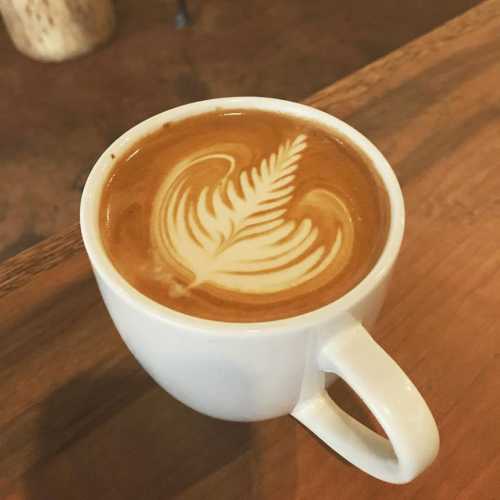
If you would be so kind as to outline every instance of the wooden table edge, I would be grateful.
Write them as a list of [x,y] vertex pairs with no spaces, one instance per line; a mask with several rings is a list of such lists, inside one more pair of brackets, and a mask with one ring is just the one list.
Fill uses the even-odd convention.
[[[429,50],[438,50],[444,40],[457,30],[464,32],[477,26],[474,22],[477,18],[489,19],[489,13],[496,13],[498,9],[497,0],[488,0],[454,18],[435,29],[369,64],[361,69],[318,91],[302,101],[305,104],[321,109],[330,109],[338,103],[342,103],[352,97],[358,99],[372,90],[374,84],[373,75],[380,74],[377,70],[395,65],[404,58],[411,58],[416,59],[425,57]],[[39,273],[50,270],[66,259],[83,250],[83,244],[78,221],[58,233],[45,239],[39,243],[0,263],[0,298],[23,286]],[[340,95],[340,99],[336,100],[334,95]]]

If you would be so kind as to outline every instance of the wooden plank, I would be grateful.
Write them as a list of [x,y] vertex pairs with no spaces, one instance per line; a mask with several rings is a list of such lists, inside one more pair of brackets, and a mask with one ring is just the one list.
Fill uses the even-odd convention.
[[[115,1],[117,28],[110,43],[73,63],[44,65],[21,56],[10,40],[6,29],[0,29],[0,96],[0,150],[0,262],[64,228],[77,219],[81,190],[94,160],[112,140],[136,123],[162,111],[188,102],[224,95],[263,95],[298,100],[331,83],[478,4],[481,0],[463,0],[403,2],[399,0],[349,0],[332,4],[331,0],[252,0],[252,8],[242,8],[240,2],[193,0],[187,2],[194,24],[187,30],[175,30],[177,0],[147,0],[147,8],[138,0]],[[60,3],[66,3],[81,12],[86,4],[110,5],[110,0],[0,0],[0,10],[8,3],[32,13],[37,24],[35,10],[47,8],[59,11]],[[95,22],[86,23],[89,30]]]
[[[401,488],[373,480],[339,458],[288,416],[264,423],[238,424],[214,420],[191,411],[160,390],[135,362],[116,335],[96,289],[76,226],[0,265],[0,497],[15,499],[161,498],[206,499],[261,498],[286,499],[499,498],[500,422],[500,330],[500,257],[500,2],[496,0],[485,3],[437,30],[311,97],[307,102],[347,120],[374,140],[392,163],[403,185],[408,215],[407,233],[388,299],[374,335],[411,376],[433,409],[441,431],[442,447],[436,463],[414,482]],[[373,422],[356,397],[337,383],[330,391],[341,404],[365,421]]]

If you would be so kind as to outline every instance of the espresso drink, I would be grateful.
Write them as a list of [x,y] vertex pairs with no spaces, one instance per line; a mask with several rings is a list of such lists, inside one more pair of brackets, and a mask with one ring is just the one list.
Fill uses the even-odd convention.
[[221,321],[252,322],[280,319],[314,310],[341,297],[365,277],[379,257],[386,239],[389,219],[387,195],[377,175],[363,155],[323,126],[294,117],[265,111],[245,110],[223,110],[164,125],[162,129],[138,142],[116,162],[103,191],[100,209],[100,226],[103,245],[113,265],[132,286],[151,299],[172,309],[194,316]]

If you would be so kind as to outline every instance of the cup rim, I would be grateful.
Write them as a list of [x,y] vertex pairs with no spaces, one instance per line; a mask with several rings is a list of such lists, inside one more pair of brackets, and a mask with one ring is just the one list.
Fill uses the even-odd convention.
[[[400,186],[391,166],[375,145],[359,132],[343,121],[323,111],[303,104],[272,98],[247,96],[210,99],[182,105],[157,114],[139,123],[118,137],[99,157],[88,176],[81,198],[80,211],[80,224],[83,241],[95,274],[129,305],[167,324],[206,332],[218,336],[275,331],[289,331],[321,324],[350,311],[387,277],[399,252],[403,236],[405,220],[404,202]],[[377,261],[368,274],[354,287],[338,299],[315,310],[287,318],[257,322],[229,322],[205,319],[180,312],[158,303],[141,293],[125,280],[111,262],[102,244],[99,228],[99,208],[102,191],[116,160],[142,138],[157,130],[166,123],[213,111],[217,110],[252,109],[272,111],[314,121],[329,129],[358,149],[369,159],[380,178],[388,195],[389,205],[389,227],[384,247]]]

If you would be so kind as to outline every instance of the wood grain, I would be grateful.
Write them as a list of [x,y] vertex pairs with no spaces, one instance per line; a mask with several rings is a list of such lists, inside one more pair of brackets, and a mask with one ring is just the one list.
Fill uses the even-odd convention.
[[[0,158],[0,262],[65,228],[77,219],[81,191],[93,163],[106,146],[130,127],[150,116],[184,103],[212,97],[239,95],[259,95],[298,100],[347,75],[478,4],[480,0],[423,0],[404,2],[400,0],[353,0],[333,2],[329,0],[252,0],[252,8],[245,8],[233,0],[191,0],[187,1],[193,24],[183,31],[175,28],[177,0],[146,0],[147,8],[138,0],[118,0],[113,3],[116,13],[116,29],[109,43],[79,59],[61,64],[41,64],[24,57],[17,51],[0,23]],[[0,5],[15,4],[17,10],[27,3],[42,9],[66,3],[74,7],[95,3],[104,8],[111,0],[0,0]]]
[[[393,486],[371,479],[336,456],[289,416],[253,425],[222,422],[194,413],[158,388],[132,358],[116,334],[98,294],[76,227],[0,265],[0,497],[8,499],[242,499],[500,499],[500,308],[500,86],[500,0],[485,3],[439,29],[311,97],[307,102],[343,118],[369,136],[388,157],[403,185],[408,217],[406,237],[386,306],[373,335],[413,379],[432,408],[441,431],[442,447],[435,465],[407,486]],[[335,384],[330,393],[362,421],[373,422],[360,403],[343,384]]]

